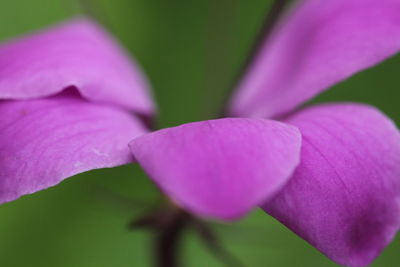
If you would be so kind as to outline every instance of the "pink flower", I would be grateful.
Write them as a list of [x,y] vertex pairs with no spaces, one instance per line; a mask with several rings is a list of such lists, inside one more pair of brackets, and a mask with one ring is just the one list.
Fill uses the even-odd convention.
[[32,193],[54,185],[68,177],[92,169],[110,167],[128,163],[133,161],[127,145],[131,139],[148,131],[141,121],[140,116],[152,116],[153,108],[146,82],[138,70],[109,36],[94,23],[86,19],[76,19],[52,29],[6,43],[0,47],[0,150],[0,203],[13,200],[25,194]]
[[393,238],[400,227],[400,134],[394,123],[374,107],[352,103],[327,104],[295,109],[302,103],[338,82],[397,53],[400,47],[400,0],[303,0],[298,3],[280,22],[263,46],[236,91],[229,106],[229,114],[239,118],[227,118],[186,124],[149,133],[142,121],[143,117],[151,117],[154,110],[146,83],[140,74],[104,32],[88,20],[76,20],[49,31],[9,43],[0,48],[0,137],[0,202],[6,202],[53,185],[74,174],[96,168],[109,167],[137,161],[155,182],[176,204],[197,216],[225,220],[239,219],[258,205],[337,263],[349,266],[364,266],[370,264]]

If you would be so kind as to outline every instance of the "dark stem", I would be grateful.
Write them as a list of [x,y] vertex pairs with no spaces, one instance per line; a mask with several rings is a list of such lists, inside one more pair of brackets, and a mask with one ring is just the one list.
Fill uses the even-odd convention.
[[167,205],[162,206],[130,222],[129,227],[131,230],[142,229],[146,229],[155,234],[154,245],[154,250],[153,254],[155,267],[177,267],[182,266],[180,259],[180,252],[183,235],[189,228],[193,229],[199,236],[211,253],[227,266],[232,267],[243,267],[242,263],[226,250],[222,246],[216,235],[206,223],[175,206],[168,202]]
[[180,247],[183,235],[187,227],[194,218],[193,216],[173,205],[169,201],[166,204],[134,220],[129,225],[130,230],[141,229],[146,229],[150,231],[154,234],[154,250],[153,254],[155,267],[177,267],[181,266],[179,258]]
[[172,221],[161,228],[156,232],[155,246],[155,267],[176,267],[181,266],[178,258],[180,247],[180,243],[182,239],[183,233],[186,227],[188,222],[188,218],[186,213],[180,212],[174,217]]
[[[270,36],[278,20],[288,4],[292,1],[290,0],[274,0],[269,12],[265,18],[254,42],[247,57],[246,58],[242,66],[239,70],[238,75],[234,79],[230,90],[228,90],[229,95],[226,98],[226,104],[228,101],[232,90],[234,90],[244,75],[247,71],[250,65],[254,60],[263,44],[265,43]],[[223,105],[224,109],[222,114],[224,118],[226,113],[225,109],[227,105]]]

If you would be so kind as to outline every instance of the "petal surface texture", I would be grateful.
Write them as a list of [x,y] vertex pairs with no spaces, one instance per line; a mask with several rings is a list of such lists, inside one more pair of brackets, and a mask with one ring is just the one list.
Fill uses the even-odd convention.
[[303,139],[300,165],[287,185],[275,198],[263,206],[265,210],[333,260],[345,266],[366,266],[390,243],[400,226],[400,134],[394,124],[384,115],[372,107],[356,104],[339,104],[335,105],[323,105],[307,109],[286,120],[300,129]]
[[273,118],[291,110],[300,104],[335,84],[347,78],[357,72],[376,64],[398,52],[400,48],[400,0],[303,0],[298,3],[280,22],[269,39],[265,42],[236,91],[230,106],[230,115],[252,117]]
[[129,56],[116,44],[109,35],[93,22],[87,19],[79,18],[70,21],[47,30],[25,37],[11,41],[0,46],[0,99],[29,99],[52,95],[72,86],[76,87],[84,97],[92,101],[121,106],[145,115],[151,115],[153,107],[147,83],[139,69],[134,64],[128,60]]
[[245,214],[277,192],[287,181],[299,161],[301,137],[297,129],[282,123],[268,120],[236,119],[222,119],[185,124],[177,127],[165,129],[142,136],[134,140],[130,144],[131,150],[136,159],[153,180],[159,185],[162,190],[180,206],[197,215],[225,220],[235,219]]
[[77,93],[65,92],[56,96],[33,100],[0,100],[0,203],[2,203],[16,199],[20,196],[38,191],[54,185],[68,177],[85,171],[98,168],[111,167],[128,163],[134,161],[127,145],[131,139],[146,132],[140,121],[127,113],[106,105],[92,103],[79,97]]

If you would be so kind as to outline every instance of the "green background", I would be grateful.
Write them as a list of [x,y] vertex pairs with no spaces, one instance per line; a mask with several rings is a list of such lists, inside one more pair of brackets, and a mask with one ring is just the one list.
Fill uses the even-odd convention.
[[[129,50],[143,67],[153,85],[155,97],[159,106],[158,127],[167,127],[187,122],[213,118],[220,112],[231,85],[247,54],[270,4],[269,0],[96,0],[91,9]],[[159,198],[158,192],[138,166],[130,165],[117,168],[92,171],[67,180],[57,186],[0,206],[0,266],[57,266],[94,267],[151,266],[151,235],[143,231],[128,231],[127,223],[153,206]],[[337,266],[273,219],[260,211],[255,211],[242,221],[232,224],[214,225],[224,245],[247,266],[306,266],[310,267]],[[399,124],[400,120],[398,100],[400,94],[397,89],[400,79],[397,70],[400,65],[400,57],[396,56],[382,64],[359,74],[323,94],[313,101],[352,101],[365,102],[379,107]],[[4,40],[51,24],[82,12],[82,8],[76,2],[64,0],[0,0],[0,39]],[[183,257],[187,267],[224,266],[205,249],[197,236],[191,233],[185,238]],[[373,266],[398,266],[400,235],[376,261]]]

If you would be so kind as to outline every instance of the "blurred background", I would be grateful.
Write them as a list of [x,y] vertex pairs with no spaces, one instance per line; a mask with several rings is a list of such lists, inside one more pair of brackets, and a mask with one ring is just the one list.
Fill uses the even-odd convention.
[[[104,24],[135,57],[147,74],[154,88],[154,94],[159,106],[158,127],[166,127],[188,122],[213,118],[218,115],[231,87],[247,55],[271,3],[267,0],[97,0],[85,8],[72,0],[0,0],[0,41],[38,29],[79,14],[85,10],[97,15]],[[0,206],[0,266],[81,267],[112,267],[152,266],[151,235],[143,231],[129,231],[127,226],[130,221],[153,206],[161,196],[138,166],[130,165],[117,168],[92,171],[67,180],[57,186]],[[247,266],[306,266],[310,267],[337,266],[301,239],[261,211],[255,211],[242,221],[229,225],[215,224],[214,228],[218,233],[224,246]],[[400,78],[398,71],[400,64],[400,56],[396,56],[373,68],[358,74],[318,97],[312,102],[333,101],[353,101],[364,102],[377,106],[400,124],[399,90]],[[207,251],[195,233],[190,233],[185,237],[182,257],[188,267],[225,266]],[[399,266],[400,234],[372,266]]]

